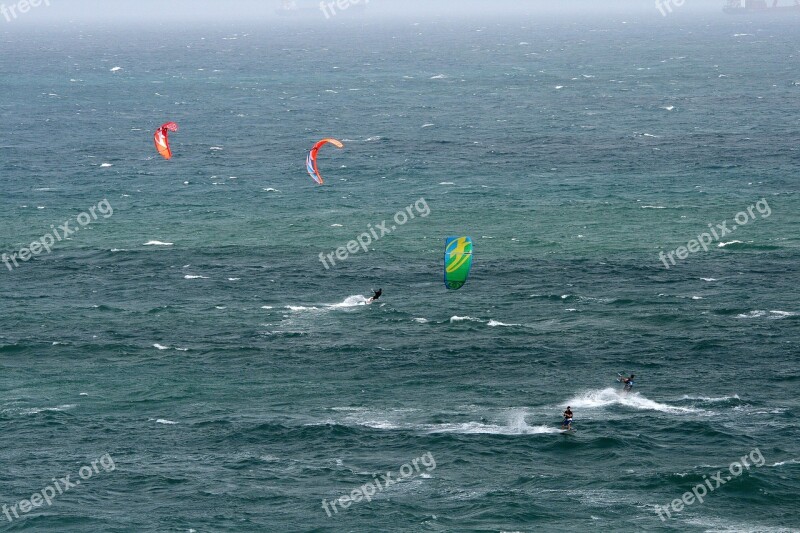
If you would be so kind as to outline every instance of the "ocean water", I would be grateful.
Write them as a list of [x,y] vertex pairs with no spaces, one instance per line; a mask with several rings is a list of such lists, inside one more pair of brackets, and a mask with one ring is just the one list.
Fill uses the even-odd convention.
[[[796,21],[742,16],[689,21],[598,19],[375,20],[356,17],[310,23],[156,27],[74,26],[0,29],[0,251],[10,255],[68,222],[74,234],[11,270],[0,263],[0,504],[16,510],[0,516],[0,531],[101,532],[267,532],[800,531],[800,483],[798,246],[799,32]],[[471,279],[461,291],[447,291],[441,279],[444,238],[470,234],[476,245]],[[324,148],[319,158],[326,185],[318,188],[304,172],[305,153],[324,136],[343,140],[345,149]],[[657,511],[720,472],[731,479],[663,520]],[[737,229],[673,264],[659,258],[724,223]],[[379,225],[379,239],[327,268],[319,259]],[[174,159],[163,162],[152,148],[152,131],[170,119],[181,126],[171,137]],[[50,487],[54,497],[25,513],[19,503]],[[637,374],[635,392],[620,395],[617,372]],[[560,414],[568,404],[574,412],[574,433],[559,432]],[[376,493],[367,501],[340,500],[368,483]],[[735,477],[731,465],[744,457],[751,464]],[[379,286],[385,296],[370,306],[363,302]],[[389,487],[381,478],[412,474]]]

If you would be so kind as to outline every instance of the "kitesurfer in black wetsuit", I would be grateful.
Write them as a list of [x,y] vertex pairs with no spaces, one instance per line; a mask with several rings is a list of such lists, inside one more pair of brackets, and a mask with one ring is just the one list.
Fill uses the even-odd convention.
[[380,288],[376,291],[372,291],[374,292],[373,296],[368,300],[372,301],[370,302],[378,300],[382,294],[382,288]]

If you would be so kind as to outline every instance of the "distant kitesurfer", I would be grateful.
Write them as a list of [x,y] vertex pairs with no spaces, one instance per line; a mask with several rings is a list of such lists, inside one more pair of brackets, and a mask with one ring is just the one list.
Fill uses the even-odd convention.
[[371,302],[373,302],[377,300],[381,297],[382,293],[382,288],[380,288],[376,291],[373,290],[373,296],[368,300]]
[[564,419],[561,428],[565,430],[572,430],[571,424],[573,419],[573,414],[569,405],[563,413]]
[[621,378],[620,381],[624,384],[624,388],[623,389],[626,393],[631,391],[634,385],[634,377],[635,377],[632,373],[629,378]]

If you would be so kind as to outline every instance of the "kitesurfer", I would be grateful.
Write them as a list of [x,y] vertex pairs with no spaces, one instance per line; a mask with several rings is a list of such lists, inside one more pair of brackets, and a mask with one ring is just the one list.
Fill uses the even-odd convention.
[[624,388],[623,389],[626,393],[631,391],[634,385],[634,377],[635,377],[632,373],[629,378],[621,378],[620,381],[624,384]]
[[573,419],[573,414],[569,405],[563,413],[564,419],[561,428],[565,430],[572,430],[571,424]]
[[368,300],[371,302],[373,302],[379,299],[382,294],[382,288],[380,288],[376,291],[373,290],[373,296]]

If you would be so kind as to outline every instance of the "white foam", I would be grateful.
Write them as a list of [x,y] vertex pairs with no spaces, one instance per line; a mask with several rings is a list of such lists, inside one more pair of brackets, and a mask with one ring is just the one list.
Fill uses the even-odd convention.
[[371,300],[363,295],[353,295],[348,297],[342,302],[335,304],[326,305],[331,308],[346,308],[358,306],[365,305]]
[[439,185],[455,185],[455,183],[453,182],[440,182]]
[[426,123],[421,126],[422,128],[426,128],[435,126],[435,124],[431,123]]
[[429,79],[447,79],[447,76],[443,74],[440,74],[438,75],[433,76]]
[[152,240],[143,244],[143,246],[173,246],[173,243],[157,241],[158,240]]
[[60,412],[68,410],[73,408],[76,406],[73,404],[66,404],[59,406],[55,407],[43,408],[30,408],[20,409],[19,412],[20,414],[25,415],[37,414],[43,412]]
[[178,423],[173,421],[165,419],[159,419],[155,420],[156,423],[168,425],[175,425]]
[[768,312],[763,310],[755,310],[748,313],[740,314],[735,318],[746,319],[766,317],[770,319],[776,320],[798,315],[797,313],[785,311],[777,310],[773,310]]
[[167,350],[170,348],[157,343],[152,346],[156,348],[159,350]]
[[707,282],[711,282],[716,281],[718,280],[715,278],[702,278],[700,279]]
[[527,426],[519,428],[514,427],[479,423],[480,422],[469,422],[467,423],[462,423],[440,424],[427,426],[427,431],[431,433],[446,433],[479,434],[514,435],[547,434],[552,434],[561,433],[561,430],[557,428],[543,425],[535,426]]
[[684,395],[681,400],[692,400],[708,402],[722,402],[732,400],[740,400],[740,397],[736,394],[732,396],[716,397],[710,397],[696,396]]
[[295,312],[304,311],[316,310],[319,308],[315,307],[296,306],[292,306],[290,305],[285,307],[285,308]]
[[475,318],[467,316],[452,316],[450,319],[450,323],[453,323],[465,321],[484,322],[484,321],[478,318]]
[[648,410],[672,413],[681,413],[698,412],[698,409],[671,406],[666,404],[656,402],[646,398],[639,393],[624,393],[621,389],[609,388],[600,390],[588,391],[565,402],[565,405],[575,408],[594,409],[617,405],[643,410]]
[[499,321],[494,320],[490,320],[487,325],[491,327],[507,327],[522,326],[522,324],[509,324],[503,323]]
[[123,67],[116,66],[110,69],[111,72],[117,72],[123,69],[121,68]]
[[99,166],[102,168],[106,168],[114,166],[110,163],[103,163]]
[[242,278],[227,278],[228,281],[238,281]]
[[426,431],[432,433],[488,434],[505,435],[557,434],[562,432],[559,428],[543,425],[530,426],[525,422],[526,412],[521,410],[516,410],[510,413],[507,425],[481,423],[483,422],[451,423],[435,424],[423,426]]
[[185,275],[184,278],[185,279],[189,280],[194,279],[209,279],[209,278],[204,276],[198,275]]
[[667,207],[663,206],[645,205],[646,206],[641,206],[642,209],[667,209]]
[[429,322],[428,319],[420,317],[417,317],[413,318],[414,321],[421,324],[427,323]]
[[742,241],[736,240],[728,242],[723,242],[718,244],[718,247],[722,248],[733,244],[742,244]]
[[789,460],[780,462],[777,462],[770,466],[774,467],[783,466],[787,464],[800,464],[800,460],[794,459]]

